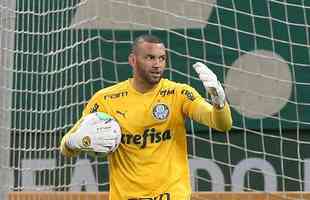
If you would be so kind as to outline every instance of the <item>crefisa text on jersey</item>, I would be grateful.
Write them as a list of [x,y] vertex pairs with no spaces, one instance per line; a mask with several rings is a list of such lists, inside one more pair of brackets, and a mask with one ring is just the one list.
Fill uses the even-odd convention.
[[169,140],[173,137],[172,136],[170,129],[168,129],[162,132],[158,131],[155,130],[155,128],[151,128],[149,129],[145,129],[143,133],[144,134],[122,134],[122,136],[121,140],[122,144],[135,144],[139,146],[140,146],[141,149],[146,147],[148,143],[158,143],[164,141]]

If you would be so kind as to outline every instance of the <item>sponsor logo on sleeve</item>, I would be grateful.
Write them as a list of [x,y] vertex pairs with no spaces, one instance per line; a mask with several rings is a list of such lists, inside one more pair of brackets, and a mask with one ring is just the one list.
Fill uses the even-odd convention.
[[95,103],[90,110],[90,113],[93,113],[98,111],[99,107],[100,106],[96,103]]
[[192,92],[188,90],[184,89],[181,91],[182,96],[183,95],[186,96],[189,100],[194,101],[195,99],[195,98]]

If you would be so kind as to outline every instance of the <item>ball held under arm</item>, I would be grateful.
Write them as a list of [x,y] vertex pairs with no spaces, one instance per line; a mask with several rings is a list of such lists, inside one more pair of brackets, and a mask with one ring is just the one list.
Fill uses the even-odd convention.
[[84,117],[80,123],[77,129],[69,136],[66,144],[69,148],[74,149],[79,149],[83,151],[90,151],[104,153],[109,153],[115,151],[119,144],[121,139],[121,130],[117,122],[110,116],[104,113],[93,113]]

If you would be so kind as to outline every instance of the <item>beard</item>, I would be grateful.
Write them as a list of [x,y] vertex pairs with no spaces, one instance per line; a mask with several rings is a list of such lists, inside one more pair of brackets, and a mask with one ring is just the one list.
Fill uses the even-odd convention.
[[163,76],[163,71],[160,72],[152,73],[149,72],[144,78],[144,80],[150,84],[155,84],[159,83]]
[[136,74],[139,78],[145,82],[150,85],[154,85],[158,83],[159,83],[163,76],[164,70],[162,69],[160,70],[146,71],[143,66],[142,67],[141,65],[137,67]]

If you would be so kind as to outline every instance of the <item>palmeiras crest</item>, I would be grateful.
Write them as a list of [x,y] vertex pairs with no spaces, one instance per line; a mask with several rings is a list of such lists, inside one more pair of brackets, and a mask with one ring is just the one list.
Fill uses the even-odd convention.
[[156,104],[153,108],[152,113],[153,117],[158,120],[164,120],[168,118],[169,114],[169,110],[168,106],[162,103],[158,104]]

